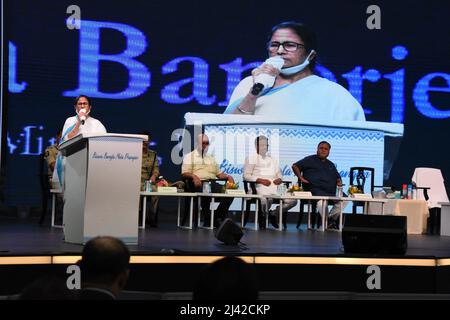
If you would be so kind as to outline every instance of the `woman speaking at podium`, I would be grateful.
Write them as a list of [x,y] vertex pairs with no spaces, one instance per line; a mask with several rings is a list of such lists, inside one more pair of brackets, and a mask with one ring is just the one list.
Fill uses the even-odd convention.
[[84,95],[79,95],[75,100],[75,104],[74,104],[76,115],[68,118],[65,122],[62,136],[61,143],[79,134],[104,134],[107,132],[106,129],[100,121],[90,116],[91,107],[92,107],[90,98]]
[[363,109],[356,99],[341,85],[313,74],[314,67],[316,62],[316,41],[315,34],[303,24],[295,22],[284,22],[272,28],[267,46],[269,55],[269,59],[259,67],[252,71],[252,75],[242,80],[235,89],[225,113],[247,115],[262,115],[281,120],[285,119],[296,122],[315,122],[343,120],[349,120],[366,121]]
[[[103,134],[107,133],[106,129],[100,121],[90,116],[91,106],[91,99],[85,95],[80,95],[75,100],[74,104],[76,115],[71,117],[67,118],[64,124],[62,134],[61,143],[73,138],[79,134]],[[58,153],[56,164],[56,170],[54,170],[52,180],[59,183],[62,188],[63,183],[64,169],[64,160],[60,153]]]

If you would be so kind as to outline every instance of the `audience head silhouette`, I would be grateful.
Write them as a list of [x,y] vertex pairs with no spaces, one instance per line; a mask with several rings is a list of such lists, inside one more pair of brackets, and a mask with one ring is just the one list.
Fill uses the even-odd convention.
[[115,298],[124,287],[128,279],[129,273],[129,266],[130,254],[128,249],[122,241],[113,237],[104,236],[94,238],[87,242],[83,249],[82,258],[79,262],[81,270],[82,286],[81,299],[102,299]]
[[241,259],[234,257],[225,257],[209,265],[201,274],[200,278],[197,282],[193,294],[193,300],[256,300],[258,297],[257,283],[253,268]]

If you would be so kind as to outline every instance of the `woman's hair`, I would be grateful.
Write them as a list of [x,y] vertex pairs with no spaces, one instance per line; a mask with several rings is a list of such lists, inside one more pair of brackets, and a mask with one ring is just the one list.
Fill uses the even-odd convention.
[[74,101],[74,106],[76,106],[79,100],[79,99],[84,97],[87,101],[90,107],[91,105],[91,100],[88,96],[84,95],[80,95],[76,97]]
[[[304,44],[306,52],[309,54],[314,49],[317,53],[317,42],[315,33],[309,28],[305,25],[301,23],[293,21],[286,21],[288,22],[283,22],[276,25],[272,28],[267,41],[270,41],[273,35],[277,30],[282,29],[290,29],[296,33],[300,37]],[[309,65],[312,71],[316,64],[316,57],[310,61]]]

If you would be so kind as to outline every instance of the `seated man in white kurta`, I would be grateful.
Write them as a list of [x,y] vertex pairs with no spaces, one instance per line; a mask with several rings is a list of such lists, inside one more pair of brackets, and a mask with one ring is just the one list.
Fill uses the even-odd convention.
[[[258,136],[255,140],[255,145],[257,153],[246,158],[244,168],[244,180],[254,182],[256,183],[256,192],[261,195],[277,194],[277,186],[283,183],[282,180],[282,176],[279,165],[279,162],[268,154],[268,138],[264,136]],[[261,198],[262,206],[262,210],[265,214],[269,214],[269,219],[272,225],[276,228],[278,228],[275,215],[273,211],[266,212],[267,205],[269,209],[272,203],[272,199]],[[297,201],[295,200],[284,200],[282,210],[285,213],[296,205]],[[278,206],[276,210],[280,210]]]

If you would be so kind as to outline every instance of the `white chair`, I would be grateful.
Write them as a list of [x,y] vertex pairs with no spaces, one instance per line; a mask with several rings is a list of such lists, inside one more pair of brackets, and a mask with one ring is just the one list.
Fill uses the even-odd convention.
[[63,224],[59,225],[55,224],[55,220],[56,206],[57,199],[56,199],[58,195],[62,195],[62,190],[58,189],[52,189],[51,188],[50,193],[52,196],[52,206],[51,223],[51,227],[58,228],[63,228]]
[[[444,183],[444,180],[440,169],[430,168],[416,168],[412,178],[412,182],[416,188],[415,198],[417,199],[427,200],[429,211],[429,216],[427,226],[427,232],[430,234],[439,234],[441,222],[441,213],[440,215],[441,207],[440,202],[449,202]],[[426,199],[426,195],[422,188],[429,188],[427,191],[428,199]]]
[[419,188],[427,187],[431,189],[428,190],[428,195],[429,199],[427,201],[429,208],[439,208],[442,206],[438,202],[449,202],[449,200],[444,183],[444,180],[440,169],[430,168],[425,168],[421,167],[415,169],[412,179],[412,183],[417,187],[415,199],[420,199],[425,200],[424,190]]

